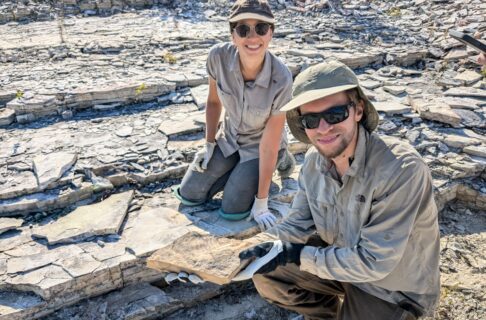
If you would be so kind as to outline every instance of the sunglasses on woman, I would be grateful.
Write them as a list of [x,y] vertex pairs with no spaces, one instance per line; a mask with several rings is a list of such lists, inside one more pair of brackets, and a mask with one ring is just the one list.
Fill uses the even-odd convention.
[[256,26],[252,26],[245,24],[241,24],[237,25],[234,29],[238,35],[239,37],[244,38],[248,36],[251,32],[251,30],[254,30],[257,35],[261,36],[265,36],[268,32],[271,27],[271,24],[262,22],[261,22],[254,25]]
[[310,113],[299,116],[300,121],[304,128],[309,129],[315,129],[319,127],[320,119],[324,119],[330,125],[339,123],[345,121],[349,116],[349,108],[356,106],[352,101],[350,104],[344,105],[335,106],[322,112],[318,113]]

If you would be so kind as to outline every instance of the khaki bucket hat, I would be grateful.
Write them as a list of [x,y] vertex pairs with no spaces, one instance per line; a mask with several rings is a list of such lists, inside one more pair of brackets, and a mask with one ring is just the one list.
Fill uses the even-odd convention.
[[362,125],[371,133],[377,126],[379,121],[378,113],[373,105],[366,96],[359,85],[357,77],[351,69],[342,63],[337,61],[325,62],[312,66],[305,70],[296,77],[293,85],[292,98],[280,111],[287,111],[286,115],[289,128],[296,139],[302,142],[311,144],[300,121],[300,116],[298,108],[302,105],[318,99],[351,89],[356,88],[360,97],[364,102],[364,115],[361,121]]
[[247,19],[254,19],[269,23],[274,24],[275,22],[274,16],[268,3],[266,0],[239,0],[235,2],[230,11],[229,22],[231,23]]

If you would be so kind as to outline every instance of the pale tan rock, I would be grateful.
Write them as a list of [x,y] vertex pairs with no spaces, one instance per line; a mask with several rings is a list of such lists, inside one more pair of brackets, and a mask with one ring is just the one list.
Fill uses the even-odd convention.
[[17,115],[32,113],[40,116],[53,114],[57,113],[56,97],[49,95],[41,95],[39,94],[29,99],[21,98],[17,98],[7,103],[7,108],[14,110]]
[[346,53],[333,53],[327,56],[332,57],[345,64],[352,69],[357,68],[363,67],[377,63],[381,63],[384,57],[380,54],[373,54],[357,53],[359,52],[353,53]]
[[171,120],[161,123],[159,130],[163,133],[168,136],[177,135],[188,134],[198,132],[203,130],[203,126],[195,122],[191,118],[183,121],[175,121]]
[[6,250],[5,253],[6,254],[12,257],[19,257],[35,255],[47,252],[49,251],[48,247],[43,244],[42,244],[37,241],[28,241],[30,242],[23,243],[17,246],[10,250]]
[[6,283],[20,289],[28,290],[33,292],[45,299],[48,300],[57,292],[61,292],[71,286],[72,277],[61,267],[53,265],[49,265],[42,268],[38,269],[7,279]]
[[457,159],[451,160],[448,162],[450,169],[453,169],[452,177],[453,179],[464,178],[474,178],[479,176],[486,166],[484,163],[480,163],[473,161],[467,157],[457,157]]
[[70,245],[56,248],[48,251],[37,254],[32,255],[28,255],[9,259],[7,263],[7,273],[12,274],[20,272],[27,272],[34,269],[45,266],[60,260],[68,256],[74,256],[82,253],[83,252],[80,248],[75,245]]
[[7,273],[7,262],[8,256],[4,255],[6,254],[1,254],[0,257],[0,276],[2,276]]
[[245,266],[240,265],[240,260],[238,256],[241,251],[253,246],[260,241],[254,239],[240,240],[216,237],[209,234],[203,234],[195,232],[191,232],[181,237],[168,246],[159,250],[147,259],[147,265],[151,268],[162,271],[178,272],[183,271],[191,274],[195,274],[204,280],[222,285],[229,283],[234,276]]
[[456,88],[451,88],[444,92],[445,97],[446,96],[465,97],[484,99],[486,99],[486,90],[483,90],[471,87],[454,87]]
[[195,102],[199,109],[201,109],[205,108],[207,99],[208,97],[209,85],[206,84],[191,88],[191,94]]
[[83,182],[79,188],[70,188],[64,189],[62,193],[57,192],[37,193],[23,196],[12,199],[0,200],[0,216],[5,216],[24,215],[32,212],[36,212],[48,209],[62,208],[81,200],[87,199],[93,195],[93,184]]
[[443,58],[446,60],[457,60],[467,58],[469,55],[465,49],[453,49]]
[[324,58],[324,53],[323,55],[322,51],[315,50],[295,49],[290,49],[286,51],[287,54],[295,56],[313,58]]
[[87,242],[76,244],[86,252],[99,261],[103,261],[117,257],[125,255],[126,251],[126,247],[124,242],[120,241],[112,243],[113,242],[104,243],[102,247],[96,243],[92,242]]
[[44,238],[51,244],[71,242],[81,240],[96,235],[116,234],[118,231],[126,215],[129,203],[133,197],[133,191],[128,191],[123,193],[113,195],[101,202],[90,205],[79,207],[69,214],[48,225],[37,228],[33,231],[33,236]]
[[198,140],[173,140],[169,141],[167,146],[168,150],[175,151],[182,151],[186,152],[190,150],[196,151],[203,147],[205,144],[205,139],[200,139]]
[[401,94],[405,93],[406,89],[406,87],[402,86],[384,86],[383,89],[385,91],[397,96],[397,95],[401,95]]
[[3,103],[8,102],[16,97],[17,93],[17,91],[13,90],[8,90],[6,91],[2,89],[0,89],[0,104]]
[[25,228],[21,228],[21,232],[14,237],[9,236],[8,234],[0,234],[0,252],[3,252],[16,248],[33,241],[30,230]]
[[73,278],[77,278],[84,275],[91,274],[101,266],[101,262],[92,257],[90,254],[84,253],[79,254],[70,254],[70,256],[64,258],[57,261],[56,264],[62,266],[64,270],[68,272]]
[[372,102],[375,107],[377,111],[386,113],[387,115],[391,115],[408,113],[410,112],[412,108],[410,107],[395,101],[387,101],[383,102]]
[[486,158],[486,145],[481,145],[477,146],[468,146],[464,147],[463,152],[464,152],[470,155],[477,156],[481,157]]
[[42,190],[46,188],[49,184],[59,179],[67,170],[73,166],[77,159],[77,155],[70,153],[59,152],[57,153],[53,153],[46,155],[38,156],[33,159],[33,163],[34,171],[37,177],[38,181],[39,188]]
[[381,82],[379,81],[369,80],[359,81],[361,87],[371,90],[378,88],[381,86]]
[[0,109],[0,127],[3,126],[7,126],[11,124],[15,119],[15,110],[14,110],[10,108],[3,108],[5,109]]
[[21,226],[23,222],[23,220],[22,219],[8,218],[0,218],[0,234],[5,232],[9,230],[16,229],[16,228]]
[[470,85],[482,79],[483,76],[480,74],[472,70],[466,70],[454,77],[455,80],[458,80],[462,82],[466,85]]
[[477,100],[472,99],[468,98],[452,97],[443,97],[439,99],[439,100],[445,103],[451,107],[451,108],[464,109],[471,110],[475,110],[479,108],[478,105],[479,101]]
[[136,217],[130,218],[126,225],[122,235],[122,241],[126,242],[126,247],[137,256],[146,256],[163,247],[167,246],[180,237],[189,232],[195,230],[191,222],[184,214],[169,208],[160,207],[153,209],[146,209],[142,208]]
[[472,138],[470,137],[452,134],[448,135],[446,135],[444,140],[443,142],[447,145],[451,147],[458,148],[463,148],[469,146],[478,145],[482,142],[478,139]]
[[462,118],[454,112],[454,110],[447,105],[443,103],[439,103],[431,102],[418,98],[411,98],[409,95],[409,101],[412,107],[422,118],[449,124],[457,128],[461,123]]
[[2,185],[0,185],[0,199],[7,199],[16,197],[27,194],[33,193],[39,191],[37,180],[33,173],[30,171],[23,171],[8,177],[12,180],[10,182]]
[[424,49],[411,49],[413,50],[408,50],[394,54],[395,56],[396,63],[401,66],[409,66],[423,60],[427,55],[428,51]]

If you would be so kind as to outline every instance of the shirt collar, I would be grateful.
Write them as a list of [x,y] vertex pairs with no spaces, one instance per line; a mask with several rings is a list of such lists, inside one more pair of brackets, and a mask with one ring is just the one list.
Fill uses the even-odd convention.
[[[260,87],[268,88],[270,83],[272,70],[271,61],[272,60],[269,52],[267,51],[265,54],[262,70],[259,73],[254,81],[255,85],[262,86]],[[229,70],[233,72],[237,72],[241,73],[239,59],[239,55],[238,50],[235,50],[235,54],[231,57],[229,66]]]
[[229,70],[232,72],[240,72],[239,58],[239,54],[237,48],[235,51],[234,49],[234,54],[231,56],[229,64]]
[[365,128],[360,124],[359,126],[358,139],[357,144],[354,155],[354,159],[351,165],[348,169],[345,175],[355,176],[359,173],[363,174],[364,170],[363,169],[365,165],[366,155],[366,147],[367,141],[369,137],[369,134]]
[[258,75],[257,76],[255,82],[255,84],[265,88],[268,88],[271,78],[271,72],[272,74],[271,65],[271,60],[270,53],[267,51],[265,55],[262,69]]

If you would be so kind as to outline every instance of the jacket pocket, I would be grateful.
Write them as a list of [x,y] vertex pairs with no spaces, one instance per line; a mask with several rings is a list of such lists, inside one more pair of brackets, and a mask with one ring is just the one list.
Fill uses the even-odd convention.
[[323,241],[324,241],[330,244],[334,243],[337,237],[338,231],[338,219],[336,210],[336,206],[323,200],[324,199],[315,198],[313,199],[309,199],[310,208],[315,223],[316,229]]

